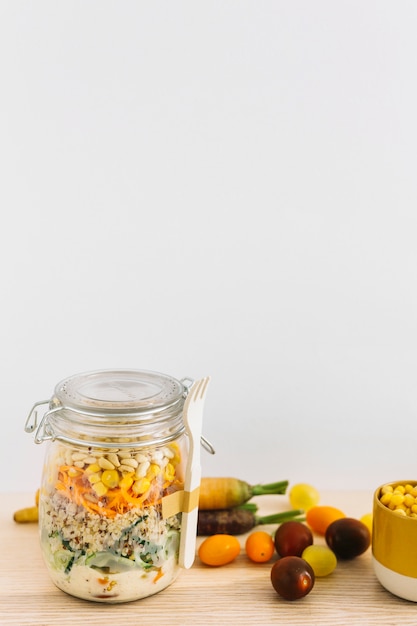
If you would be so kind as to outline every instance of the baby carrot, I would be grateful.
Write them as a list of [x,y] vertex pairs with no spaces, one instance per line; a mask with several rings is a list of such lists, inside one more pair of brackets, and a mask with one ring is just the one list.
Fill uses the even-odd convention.
[[203,477],[200,484],[199,505],[199,510],[205,510],[226,509],[238,506],[246,502],[255,495],[285,494],[288,485],[288,481],[284,481],[263,485],[257,485],[251,486],[247,482],[235,478],[223,477]]

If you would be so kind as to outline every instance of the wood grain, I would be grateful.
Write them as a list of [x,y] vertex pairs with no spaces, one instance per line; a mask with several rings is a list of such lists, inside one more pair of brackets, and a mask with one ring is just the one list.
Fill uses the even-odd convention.
[[[339,564],[330,577],[315,580],[315,587],[307,597],[295,602],[284,601],[277,596],[270,583],[271,564],[259,565],[249,562],[243,551],[234,563],[221,568],[209,568],[201,565],[197,559],[191,569],[183,572],[171,586],[157,595],[136,602],[117,605],[103,605],[80,600],[67,595],[53,586],[44,566],[39,547],[37,525],[18,525],[11,519],[16,509],[32,504],[33,494],[3,494],[0,531],[2,550],[0,573],[0,625],[37,626],[72,626],[80,624],[97,625],[133,624],[165,626],[254,625],[269,626],[273,624],[309,626],[317,624],[323,626],[372,625],[401,626],[417,624],[417,604],[394,597],[381,587],[373,574],[370,550],[356,560]],[[341,507],[349,516],[358,517],[372,510],[372,494],[364,492],[329,493],[322,493],[322,503]],[[289,508],[286,496],[264,496],[256,498],[261,514],[268,514]],[[241,544],[244,545],[245,536],[241,536]],[[323,539],[317,538],[316,543],[322,543]]]

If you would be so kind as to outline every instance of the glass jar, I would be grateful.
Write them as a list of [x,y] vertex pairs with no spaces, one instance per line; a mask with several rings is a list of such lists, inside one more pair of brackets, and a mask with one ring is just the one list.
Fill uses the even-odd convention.
[[[172,496],[182,490],[189,448],[182,413],[185,398],[192,383],[189,379],[178,380],[159,373],[134,370],[100,370],[72,376],[57,384],[52,399],[34,404],[25,427],[27,432],[35,432],[35,443],[48,442],[40,492],[39,511],[40,538],[43,557],[52,580],[58,588],[76,597],[99,602],[115,603],[136,600],[159,592],[172,583],[180,571],[178,556],[181,528],[181,500]],[[37,416],[38,408],[46,403],[49,407],[38,424]]]

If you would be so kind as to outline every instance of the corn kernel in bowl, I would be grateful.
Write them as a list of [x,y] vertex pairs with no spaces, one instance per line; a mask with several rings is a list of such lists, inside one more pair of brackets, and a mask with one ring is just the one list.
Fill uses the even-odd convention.
[[388,484],[381,488],[380,497],[380,502],[396,514],[406,517],[417,518],[417,485],[413,485],[408,483],[394,485]]

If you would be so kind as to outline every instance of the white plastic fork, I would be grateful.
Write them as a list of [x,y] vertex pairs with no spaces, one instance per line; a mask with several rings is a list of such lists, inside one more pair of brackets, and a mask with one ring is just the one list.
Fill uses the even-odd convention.
[[[184,492],[189,496],[192,492],[200,487],[201,475],[200,446],[203,412],[206,391],[211,377],[206,377],[194,382],[186,398],[183,409],[183,418],[189,440],[189,453],[185,476],[184,487]],[[188,569],[192,566],[195,556],[198,514],[198,504],[190,511],[186,511],[182,513],[181,536],[179,550],[179,563],[181,567]]]

